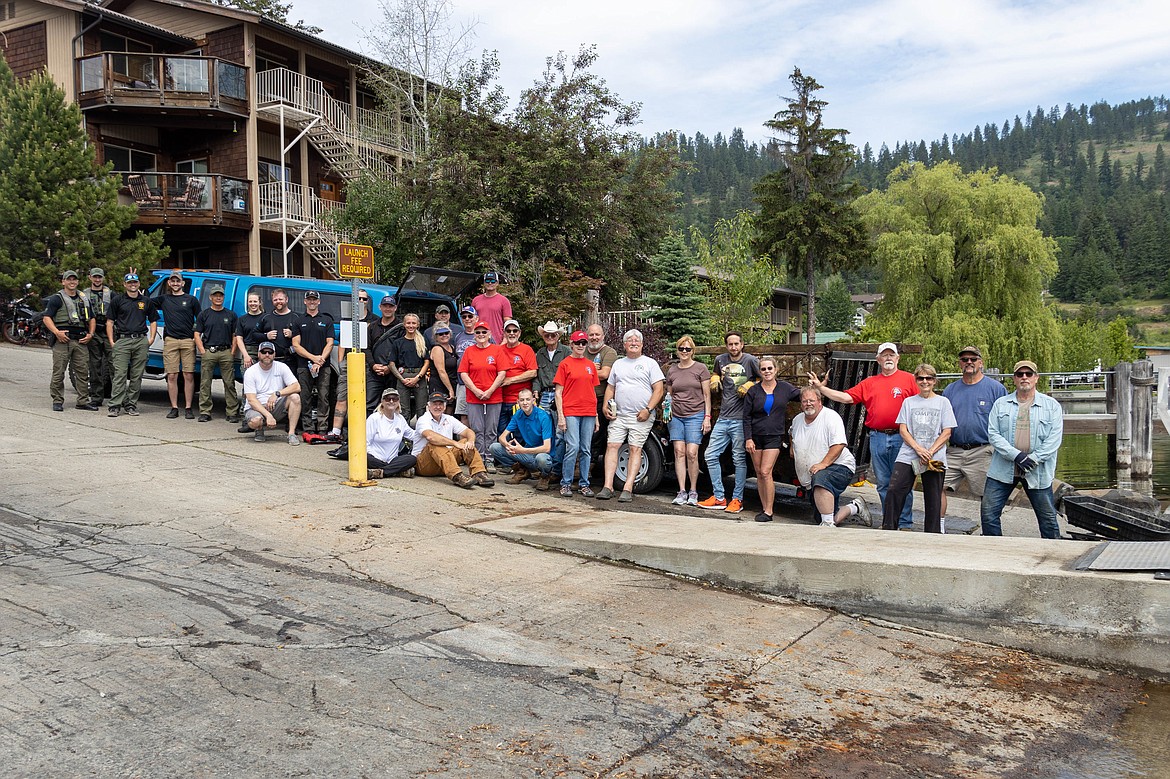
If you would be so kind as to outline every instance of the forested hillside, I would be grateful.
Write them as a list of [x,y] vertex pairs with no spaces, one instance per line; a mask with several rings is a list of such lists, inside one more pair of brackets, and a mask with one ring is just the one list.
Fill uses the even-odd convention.
[[921,141],[896,144],[893,152],[884,144],[876,155],[867,143],[855,172],[866,188],[882,188],[887,174],[900,163],[910,161],[930,163],[953,159],[967,172],[992,166],[1029,184],[1047,198],[1041,229],[1058,240],[1060,269],[1049,290],[1064,301],[1112,303],[1125,296],[1170,295],[1170,201],[1167,194],[1170,172],[1165,149],[1170,146],[1170,103],[1163,97],[1132,101],[1114,106],[1104,103],[1029,111],[1024,118],[976,127],[972,132],[930,142]]
[[[1170,161],[1170,101],[1158,96],[1112,106],[1107,103],[1034,110],[999,124],[986,124],[967,133],[937,140],[897,143],[892,150],[884,143],[876,153],[868,143],[860,151],[854,174],[865,189],[883,189],[888,175],[899,163],[953,161],[969,172],[992,166],[1030,185],[1045,196],[1045,213],[1040,227],[1058,241],[1060,269],[1049,290],[1063,301],[1112,303],[1123,297],[1170,296]],[[720,132],[711,139],[697,132],[693,137],[664,134],[647,141],[647,146],[675,147],[686,166],[670,180],[680,202],[674,225],[684,229],[694,224],[707,234],[715,221],[745,209],[755,209],[752,188],[758,179],[778,166],[767,146],[745,143],[743,130],[736,128],[726,140]]]

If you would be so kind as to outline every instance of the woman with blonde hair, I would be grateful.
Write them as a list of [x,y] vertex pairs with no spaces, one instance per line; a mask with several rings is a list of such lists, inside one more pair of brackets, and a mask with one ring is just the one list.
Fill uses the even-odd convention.
[[676,343],[677,361],[669,366],[666,373],[666,385],[672,401],[669,430],[674,450],[674,463],[679,490],[672,503],[676,505],[698,505],[697,483],[699,474],[698,457],[702,436],[711,430],[711,400],[710,373],[705,365],[693,359],[696,342],[689,336],[682,336]]
[[915,367],[914,376],[919,394],[904,401],[896,420],[903,443],[897,455],[883,509],[883,529],[898,530],[901,511],[918,475],[922,478],[925,519],[924,532],[943,533],[941,505],[946,466],[946,445],[957,423],[950,400],[934,392],[938,374],[933,366],[923,363]]
[[412,422],[426,410],[430,361],[425,339],[420,329],[420,318],[412,313],[403,318],[404,331],[402,336],[394,340],[389,366],[391,374],[396,378],[401,401],[401,412],[404,418]]

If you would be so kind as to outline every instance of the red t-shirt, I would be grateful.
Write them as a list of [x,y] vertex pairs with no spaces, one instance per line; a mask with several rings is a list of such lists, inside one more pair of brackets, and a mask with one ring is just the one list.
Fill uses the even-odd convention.
[[487,324],[495,343],[502,344],[504,340],[504,322],[513,316],[511,304],[507,297],[498,293],[489,297],[481,293],[474,298],[471,304],[476,310],[479,319]]
[[[501,356],[506,370],[506,378],[510,378],[529,371],[536,370],[536,362],[535,353],[531,347],[519,341],[515,348],[511,349],[505,344],[500,345]],[[503,387],[503,402],[507,404],[513,404],[517,402],[520,391],[524,389],[531,389],[531,381],[509,384]]]
[[898,370],[889,376],[879,374],[869,377],[853,387],[845,391],[855,402],[863,404],[866,409],[865,426],[870,429],[879,430],[894,429],[898,427],[896,421],[903,402],[907,398],[917,395],[918,391],[913,374],[903,370]]
[[561,412],[564,416],[593,417],[597,416],[597,399],[594,389],[599,383],[596,367],[592,359],[584,357],[578,358],[570,356],[563,359],[559,365],[554,378],[554,383],[563,387],[561,403]]
[[[491,344],[484,348],[473,345],[469,346],[464,353],[459,366],[459,372],[468,374],[471,380],[480,390],[484,390],[492,385],[500,371],[505,369],[499,346]],[[491,404],[502,403],[502,388],[498,388],[487,400],[481,399],[468,389],[467,402],[471,404]]]

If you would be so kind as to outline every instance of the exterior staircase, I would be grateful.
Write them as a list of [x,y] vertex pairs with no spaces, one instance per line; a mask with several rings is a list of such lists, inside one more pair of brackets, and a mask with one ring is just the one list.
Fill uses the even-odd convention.
[[[347,180],[354,180],[365,174],[392,179],[397,173],[384,157],[391,154],[407,155],[412,153],[413,144],[397,119],[389,114],[350,106],[330,96],[321,81],[284,68],[276,68],[257,73],[257,114],[297,132],[289,148],[304,137],[336,173]],[[310,189],[301,185],[278,182],[260,185],[260,223],[269,225],[280,223],[285,232],[296,237],[290,248],[300,242],[315,261],[337,277],[337,243],[349,241],[333,229],[325,215],[340,208],[340,204],[322,200]]]

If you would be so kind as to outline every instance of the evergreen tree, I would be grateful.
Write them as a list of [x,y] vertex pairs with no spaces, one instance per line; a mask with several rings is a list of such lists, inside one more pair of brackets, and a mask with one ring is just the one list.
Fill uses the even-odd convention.
[[856,156],[854,149],[844,139],[846,131],[823,126],[823,113],[828,103],[814,96],[823,87],[796,67],[790,77],[795,92],[784,109],[765,125],[785,136],[779,144],[782,169],[761,179],[756,191],[760,209],[757,251],[781,262],[795,278],[803,276],[808,297],[806,323],[807,343],[815,343],[816,321],[816,273],[839,269],[865,252],[865,237],[852,203],[859,190],[855,182],[844,179]]
[[661,240],[657,254],[651,258],[652,279],[649,285],[647,300],[654,323],[660,328],[668,343],[672,344],[684,335],[688,335],[701,344],[708,338],[709,322],[703,312],[704,298],[693,269],[694,261],[680,235],[672,231]]
[[851,298],[849,289],[841,274],[834,274],[823,282],[820,289],[817,309],[818,327],[824,331],[843,332],[853,328],[856,307]]
[[63,90],[43,71],[22,82],[15,80],[5,61],[0,56],[0,171],[0,225],[0,291],[11,292],[29,283],[42,293],[55,289],[62,269],[83,271],[93,264],[101,265],[113,279],[130,267],[147,272],[166,256],[161,230],[123,238],[136,216],[136,207],[118,204],[119,180],[109,175],[112,166],[96,166],[95,151],[82,128],[80,108],[66,100]]
[[708,278],[704,306],[716,335],[735,329],[749,335],[744,340],[757,343],[764,340],[784,340],[788,331],[778,332],[771,329],[768,312],[773,289],[783,283],[784,277],[769,257],[756,255],[753,250],[754,218],[750,212],[742,211],[731,219],[718,221],[709,239],[693,227],[690,236],[695,249],[697,263],[707,270]]

